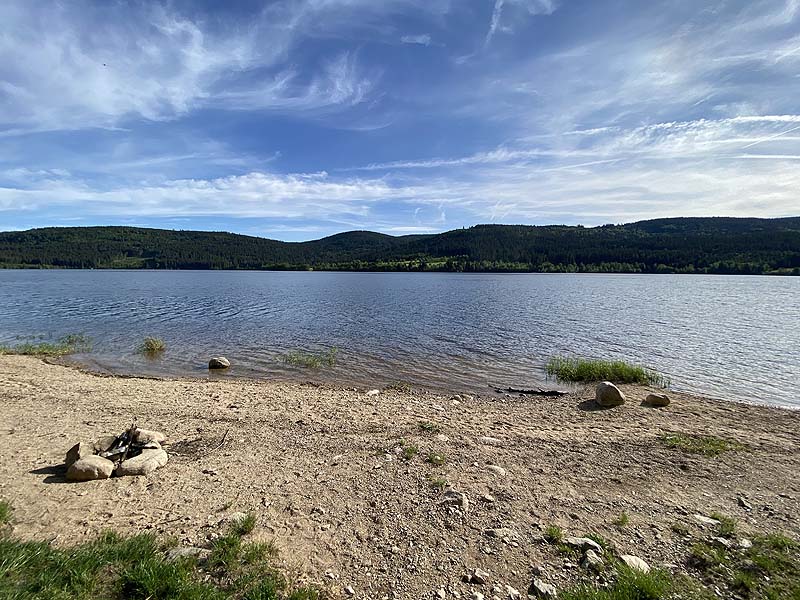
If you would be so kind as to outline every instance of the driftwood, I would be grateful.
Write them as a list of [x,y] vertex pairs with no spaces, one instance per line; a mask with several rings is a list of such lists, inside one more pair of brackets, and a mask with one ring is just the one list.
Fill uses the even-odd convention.
[[566,391],[554,390],[544,390],[540,388],[534,389],[519,389],[511,387],[505,388],[499,388],[495,386],[489,386],[494,388],[497,393],[508,393],[524,395],[531,395],[551,397],[558,397],[570,394]]

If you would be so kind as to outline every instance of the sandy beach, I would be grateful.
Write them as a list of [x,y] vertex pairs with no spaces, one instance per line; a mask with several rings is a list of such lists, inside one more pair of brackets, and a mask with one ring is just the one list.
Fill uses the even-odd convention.
[[[558,398],[384,390],[368,396],[369,382],[359,389],[246,380],[163,380],[99,376],[29,357],[0,356],[0,496],[14,503],[13,535],[63,545],[88,539],[107,528],[126,533],[149,531],[176,537],[182,545],[204,546],[234,512],[252,512],[258,518],[254,538],[273,541],[280,548],[280,566],[298,579],[319,583],[337,597],[349,585],[355,598],[431,598],[441,588],[451,597],[468,598],[471,587],[461,577],[476,566],[491,574],[491,584],[525,591],[535,575],[561,589],[583,576],[573,559],[542,540],[546,527],[557,524],[568,535],[599,534],[621,553],[636,555],[653,565],[679,571],[690,546],[710,532],[696,517],[719,513],[736,519],[741,535],[777,532],[800,537],[800,412],[710,400],[671,392],[672,404],[660,410],[639,405],[651,389],[622,385],[629,401],[613,410],[595,410],[592,387]],[[127,477],[81,483],[66,483],[61,463],[72,444],[118,433],[133,423],[167,434],[170,463],[147,477]],[[675,433],[689,436],[710,435],[746,446],[710,457],[667,446],[663,437]],[[446,491],[455,491],[467,502],[454,507]],[[624,526],[615,523],[623,513],[630,519]],[[439,466],[428,461],[435,454],[443,459]]]

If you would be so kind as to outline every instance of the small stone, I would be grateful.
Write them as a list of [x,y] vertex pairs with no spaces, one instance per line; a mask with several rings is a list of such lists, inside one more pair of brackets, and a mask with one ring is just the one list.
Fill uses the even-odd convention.
[[440,599],[441,600],[445,600],[446,598],[446,592],[444,588],[439,588],[436,592],[435,594],[436,598]]
[[488,465],[487,470],[503,478],[506,474],[506,470],[503,468],[497,465]]
[[625,396],[621,390],[611,382],[605,381],[597,384],[595,391],[595,400],[598,405],[602,407],[613,407],[621,405],[625,403]]
[[753,545],[752,541],[748,540],[750,539],[743,538],[738,542],[740,550],[741,549],[748,549],[752,547]]
[[529,587],[528,594],[536,598],[557,598],[557,590],[553,585],[546,583],[539,579],[534,579]]
[[352,586],[349,585],[345,587],[344,590],[347,594],[347,595],[352,596],[356,593],[355,592]]
[[94,447],[80,441],[67,451],[65,458],[65,464],[68,469],[77,461],[83,458],[94,455]]
[[584,554],[583,558],[580,565],[583,569],[587,570],[596,571],[601,571],[603,566],[603,561],[601,557],[592,549],[588,549]]
[[470,596],[471,600],[484,600],[485,598],[484,594],[481,593],[477,591],[473,591]]
[[449,441],[448,435],[447,437],[446,435],[441,433],[436,435],[436,440],[440,442],[445,442]]
[[142,476],[150,474],[158,468],[162,467],[168,463],[168,454],[162,449],[159,447],[145,449],[138,455],[124,461],[116,468],[116,476]]
[[646,573],[650,571],[650,566],[642,559],[632,555],[621,555],[620,558],[629,568],[640,571]]
[[66,475],[66,479],[72,481],[86,481],[102,479],[108,479],[114,471],[114,463],[106,458],[94,455],[90,455],[79,459],[72,464],[68,469]]
[[747,500],[740,496],[738,497],[737,498],[737,504],[742,508],[748,511],[752,511],[752,507],[747,501]]
[[713,544],[726,549],[730,549],[734,544],[731,540],[721,537],[713,536],[709,539]]
[[228,369],[231,365],[230,361],[226,357],[220,356],[218,357],[214,357],[210,359],[208,364],[208,368],[213,370],[220,369]]
[[469,581],[470,583],[482,585],[488,582],[490,575],[489,573],[479,568],[474,568],[471,572],[469,576]]
[[381,390],[376,389],[372,389],[366,392],[366,396],[375,396],[379,395],[380,391]]
[[480,443],[487,445],[498,446],[502,446],[502,441],[498,438],[487,436],[483,436],[479,438]]
[[522,594],[518,590],[508,584],[504,585],[504,590],[508,600],[522,600]]
[[495,502],[495,497],[490,494],[486,493],[481,495],[480,499],[485,502],[490,503]]
[[490,537],[506,540],[512,540],[518,538],[518,534],[514,529],[508,528],[495,528],[491,529],[485,529],[484,534]]
[[667,407],[670,403],[670,398],[665,394],[660,394],[652,393],[647,395],[644,404],[648,406],[655,407]]
[[449,490],[444,494],[444,498],[440,503],[440,505],[447,505],[456,506],[461,509],[462,512],[466,513],[469,509],[469,499],[466,494],[453,490]]
[[599,555],[603,554],[603,548],[596,542],[590,538],[580,537],[566,537],[563,541],[564,544],[570,547],[578,550],[584,552],[591,549]]

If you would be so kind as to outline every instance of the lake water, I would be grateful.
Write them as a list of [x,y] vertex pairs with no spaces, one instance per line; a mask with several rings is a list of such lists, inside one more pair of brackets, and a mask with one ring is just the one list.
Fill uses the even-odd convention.
[[[94,369],[129,374],[270,378],[328,381],[371,387],[403,382],[444,389],[488,392],[490,385],[565,387],[545,380],[543,366],[554,353],[640,362],[669,376],[673,388],[720,398],[800,407],[800,278],[727,276],[374,273],[166,271],[0,271],[0,343],[16,343],[32,335],[53,340],[64,334],[82,332],[93,338],[93,353],[70,358]],[[290,350],[324,351],[333,346],[339,348],[335,366],[316,370],[288,365],[282,359]],[[135,352],[137,345],[148,335],[163,338],[169,347],[160,359],[149,359]],[[209,356],[226,355],[235,366],[225,375],[209,375],[205,367]]]

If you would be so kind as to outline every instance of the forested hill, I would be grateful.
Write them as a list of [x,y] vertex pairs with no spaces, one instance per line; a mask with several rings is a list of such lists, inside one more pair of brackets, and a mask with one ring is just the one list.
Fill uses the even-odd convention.
[[597,227],[554,226],[481,225],[440,234],[396,237],[364,231],[348,232],[313,241],[293,243],[227,233],[118,227],[47,228],[0,233],[0,267],[54,268],[255,269],[303,270],[307,269],[404,271],[599,272],[800,274],[800,217],[778,219],[732,218],[673,218]]

